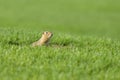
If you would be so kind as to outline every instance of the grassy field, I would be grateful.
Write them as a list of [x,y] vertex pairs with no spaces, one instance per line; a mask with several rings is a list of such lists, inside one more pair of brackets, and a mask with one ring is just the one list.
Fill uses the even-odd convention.
[[[120,33],[119,29],[120,23],[120,1],[118,0],[79,0],[18,0],[0,0],[0,80],[120,80],[120,40]],[[45,46],[41,47],[36,47],[34,48],[30,47],[30,44],[40,38],[42,32],[47,30],[55,33],[51,41],[50,46],[46,47]]]

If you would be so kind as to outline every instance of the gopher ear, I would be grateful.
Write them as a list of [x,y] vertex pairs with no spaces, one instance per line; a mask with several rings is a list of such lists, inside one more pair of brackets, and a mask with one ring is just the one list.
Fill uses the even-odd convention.
[[41,33],[44,34],[44,32]]

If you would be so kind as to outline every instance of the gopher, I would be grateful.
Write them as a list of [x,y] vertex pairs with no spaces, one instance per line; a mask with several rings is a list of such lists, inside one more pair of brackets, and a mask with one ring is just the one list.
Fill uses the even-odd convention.
[[48,45],[48,43],[53,35],[54,34],[48,31],[44,31],[46,32],[43,32],[41,38],[37,41],[32,43],[32,47],[39,46]]

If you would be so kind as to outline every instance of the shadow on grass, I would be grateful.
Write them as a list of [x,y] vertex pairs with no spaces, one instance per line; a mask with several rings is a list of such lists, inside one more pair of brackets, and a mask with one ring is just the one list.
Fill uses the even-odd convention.
[[18,42],[14,41],[9,41],[8,44],[11,45],[18,45],[16,46],[22,45]]
[[26,42],[28,41],[23,42],[15,41],[8,41],[7,44],[9,45],[22,46],[26,46],[31,44],[33,42]]
[[77,42],[70,40],[72,41],[64,41],[54,42],[50,43],[50,46],[57,48],[66,48],[69,47],[67,48],[72,47],[77,47],[78,45],[77,44],[79,43],[75,43]]

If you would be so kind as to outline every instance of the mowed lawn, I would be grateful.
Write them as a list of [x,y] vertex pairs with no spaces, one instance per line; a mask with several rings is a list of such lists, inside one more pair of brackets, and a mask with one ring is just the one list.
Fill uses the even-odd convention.
[[[120,40],[120,34],[119,30],[120,22],[120,1],[118,0],[112,1],[114,0],[55,0],[18,0],[20,1],[12,0],[0,0],[0,80],[120,80]],[[48,47],[44,46],[40,47],[36,47],[34,48],[30,46],[32,42],[36,41],[40,38],[43,31],[50,31],[54,34]]]

